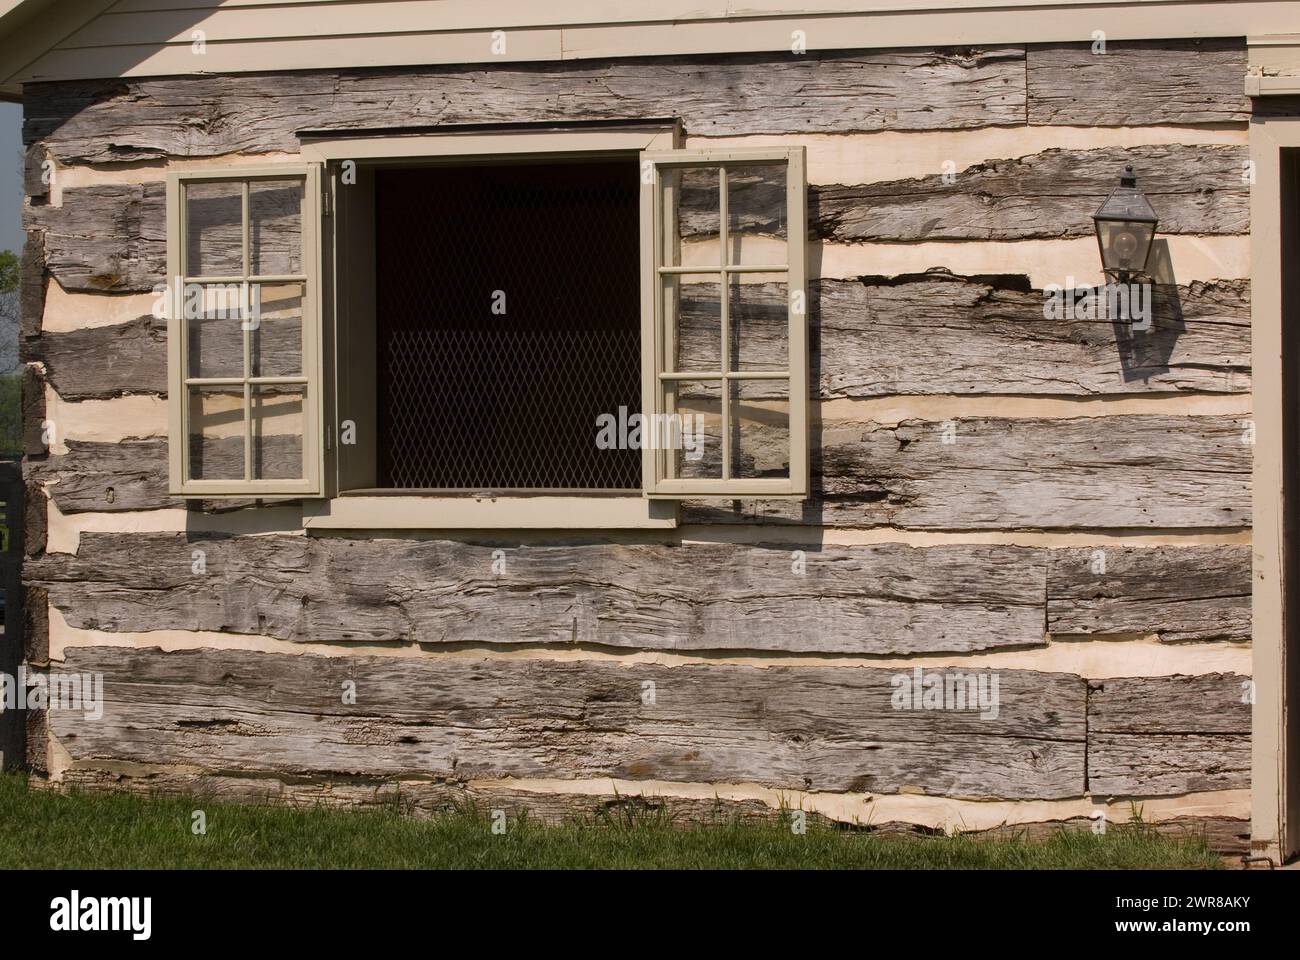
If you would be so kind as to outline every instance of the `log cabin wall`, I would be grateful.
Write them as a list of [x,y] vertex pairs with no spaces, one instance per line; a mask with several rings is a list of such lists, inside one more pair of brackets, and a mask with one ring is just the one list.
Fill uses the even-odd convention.
[[[644,794],[688,817],[723,808],[762,815],[785,803],[837,820],[923,831],[1128,819],[1132,802],[1163,828],[1206,827],[1219,847],[1242,850],[1249,832],[1251,420],[1245,41],[1116,42],[1100,57],[1085,44],[1010,45],[992,48],[735,55],[47,83],[24,88],[28,168],[22,346],[27,368],[29,662],[34,668],[104,673],[107,704],[102,721],[58,711],[30,717],[29,757],[50,783],[212,791],[240,797],[368,803],[402,796],[421,809],[460,799],[557,816]],[[663,116],[668,106],[683,120],[689,146],[803,145],[808,148],[814,495],[805,502],[686,502],[676,531],[306,534],[300,505],[184,503],[167,495],[166,324],[151,317],[155,285],[165,282],[164,172],[171,166],[295,157],[298,129]],[[1152,332],[1140,337],[1105,320],[1044,318],[1044,286],[1094,283],[1100,271],[1090,215],[1129,160],[1160,215],[1160,280]],[[1002,693],[996,718],[966,711],[894,709],[895,678],[916,670],[997,675]],[[192,572],[193,550],[206,552],[206,573]]]

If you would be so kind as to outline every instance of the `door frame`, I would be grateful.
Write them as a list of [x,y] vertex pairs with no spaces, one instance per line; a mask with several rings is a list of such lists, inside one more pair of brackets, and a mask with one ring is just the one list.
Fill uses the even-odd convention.
[[1300,570],[1287,560],[1285,531],[1290,511],[1300,506],[1293,494],[1290,506],[1284,481],[1288,426],[1283,314],[1282,191],[1282,150],[1300,149],[1300,112],[1293,115],[1254,116],[1250,123],[1250,148],[1255,180],[1251,188],[1251,297],[1254,446],[1253,481],[1253,562],[1252,619],[1254,702],[1252,726],[1252,852],[1283,862],[1300,851],[1300,757],[1294,729],[1288,732],[1288,671],[1300,669],[1300,624],[1287,624],[1288,578],[1293,590],[1300,589]]

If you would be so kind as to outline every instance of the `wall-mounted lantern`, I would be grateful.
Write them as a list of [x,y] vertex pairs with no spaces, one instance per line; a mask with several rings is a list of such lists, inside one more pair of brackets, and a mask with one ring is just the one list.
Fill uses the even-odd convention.
[[1133,276],[1144,272],[1150,255],[1158,219],[1146,196],[1136,186],[1136,177],[1131,164],[1126,164],[1119,186],[1113,191],[1093,216],[1104,271],[1108,278],[1121,283],[1128,283]]

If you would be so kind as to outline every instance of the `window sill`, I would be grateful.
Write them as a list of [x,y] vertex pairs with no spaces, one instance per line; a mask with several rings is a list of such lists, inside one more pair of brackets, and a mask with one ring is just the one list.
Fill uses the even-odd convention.
[[322,529],[669,529],[677,527],[677,505],[675,501],[652,500],[639,496],[527,496],[502,497],[388,496],[345,496],[304,503],[303,521],[305,530]]

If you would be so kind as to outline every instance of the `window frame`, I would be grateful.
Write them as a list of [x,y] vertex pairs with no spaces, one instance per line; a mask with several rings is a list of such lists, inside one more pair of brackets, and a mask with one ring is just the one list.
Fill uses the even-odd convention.
[[[650,121],[606,126],[530,125],[486,131],[303,132],[300,161],[256,165],[240,163],[167,171],[167,256],[169,287],[169,452],[172,494],[183,497],[255,497],[303,499],[305,526],[341,529],[476,529],[524,526],[555,529],[593,527],[629,528],[677,526],[675,501],[699,497],[803,499],[809,491],[806,194],[804,147],[731,150],[685,150],[679,122]],[[664,166],[785,163],[786,173],[788,292],[804,291],[803,316],[790,315],[789,359],[790,479],[663,480],[656,475],[655,450],[643,450],[642,490],[626,494],[544,494],[503,491],[492,495],[339,490],[339,459],[332,438],[338,390],[335,270],[335,164],[349,160],[471,163],[477,160],[583,159],[601,156],[626,157],[641,163],[642,365],[643,410],[655,411],[663,333],[654,302],[659,287],[655,265],[663,253],[660,171]],[[303,238],[304,248],[303,367],[307,382],[304,422],[304,480],[186,480],[188,431],[185,325],[179,299],[184,289],[184,183],[304,177]],[[645,177],[645,161],[651,161],[650,184]]]
[[[756,371],[729,372],[727,341],[729,293],[728,277],[734,274],[784,272],[787,284],[789,419],[789,478],[727,478],[727,459],[724,452],[723,478],[666,478],[667,450],[643,447],[643,489],[647,497],[671,499],[733,497],[775,499],[805,499],[810,488],[809,431],[806,161],[804,146],[765,149],[648,151],[642,154],[642,411],[663,415],[664,383],[671,379],[699,381],[718,379],[699,371],[682,375],[662,369],[669,332],[661,279],[666,274],[719,278],[720,351],[720,416],[724,449],[729,445],[730,383],[747,379],[772,379]],[[785,163],[786,185],[786,264],[730,264],[728,246],[728,184],[725,173],[727,166]],[[670,188],[660,173],[667,168],[700,168],[719,167],[719,265],[680,266],[679,239],[667,209],[672,203]],[[802,314],[794,308],[794,293],[803,292]]]
[[[324,384],[321,243],[322,225],[320,163],[253,164],[236,163],[195,169],[168,170],[167,181],[167,269],[169,460],[169,487],[171,495],[186,498],[231,497],[320,497],[324,473],[322,415]],[[254,182],[302,178],[301,272],[282,282],[302,283],[302,375],[288,379],[301,383],[304,389],[302,454],[303,476],[299,478],[192,479],[189,475],[190,387],[193,380],[239,379],[245,386],[245,459],[249,462],[252,425],[248,394],[256,382],[286,381],[286,377],[254,378],[248,368],[240,378],[191,378],[188,366],[188,330],[183,308],[187,283],[240,283],[245,297],[250,283],[268,281],[253,273],[248,262],[248,186]],[[190,183],[239,182],[244,185],[242,240],[245,267],[240,277],[208,277],[186,274],[186,188]]]

